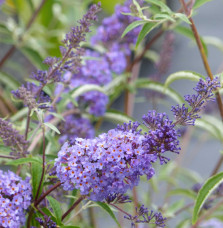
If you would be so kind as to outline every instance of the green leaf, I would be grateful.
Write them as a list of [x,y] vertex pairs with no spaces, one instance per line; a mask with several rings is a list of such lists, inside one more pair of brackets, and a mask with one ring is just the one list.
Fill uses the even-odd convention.
[[191,24],[191,23],[186,15],[181,13],[175,13],[174,16],[175,17],[180,19],[185,22],[189,24]]
[[37,158],[33,158],[35,157],[31,158],[22,158],[10,161],[11,162],[7,162],[7,165],[15,165],[15,166],[27,163],[33,163],[40,164],[41,166],[42,162]]
[[0,82],[4,84],[4,85],[12,90],[17,90],[20,84],[15,78],[3,72],[0,72]]
[[145,24],[144,25],[141,30],[138,36],[136,44],[136,49],[138,46],[149,32],[150,32],[155,28],[160,25],[163,21],[159,21],[161,22],[155,22],[157,23],[151,22],[149,22]]
[[[31,166],[32,184],[33,198],[35,198],[37,191],[40,181],[42,173],[42,166],[41,166],[37,163],[32,163]],[[40,195],[42,191],[43,183],[43,181],[41,187],[39,194]]]
[[211,0],[196,0],[193,6],[193,9],[196,9],[200,7],[204,4],[210,1],[213,1]]
[[[194,42],[195,40],[195,38],[193,32],[192,33],[191,29],[188,28],[183,26],[178,26],[174,28],[174,31],[178,32],[178,33],[187,37],[193,40]],[[208,50],[206,45],[202,37],[200,35],[201,42],[203,46],[206,56],[208,56]]]
[[139,26],[146,23],[146,21],[138,20],[131,23],[131,24],[127,26],[127,27],[122,34],[121,38],[122,38],[129,32],[138,26]]
[[81,86],[74,90],[71,96],[72,96],[73,100],[74,99],[83,94],[90,91],[98,91],[102,93],[106,94],[105,89],[104,91],[103,87],[97,85],[91,84],[87,84],[82,86]]
[[178,224],[176,228],[186,228],[190,227],[191,224],[190,219],[186,218],[188,219],[185,219]]
[[185,189],[176,189],[169,191],[167,194],[167,196],[171,196],[180,195],[186,196],[193,199],[196,199],[196,193],[191,190]]
[[46,70],[47,68],[48,67],[44,64],[43,63],[43,59],[39,53],[35,50],[28,47],[23,47],[21,48],[20,49],[20,50],[31,62],[35,67],[42,70]]
[[32,15],[32,11],[31,10],[30,5],[27,0],[25,1],[17,0],[13,0],[14,4],[15,4],[16,14],[19,20],[21,26],[22,25],[27,24],[29,19],[30,19]]
[[168,208],[165,214],[166,217],[174,217],[176,211],[177,211],[183,207],[184,205],[184,199],[180,200],[179,200],[173,203],[172,205],[168,206]]
[[175,22],[175,19],[171,16],[167,14],[162,13],[164,14],[156,14],[153,16],[153,20],[159,20],[164,19],[169,20],[173,22]]
[[200,175],[196,172],[192,170],[184,168],[181,167],[178,172],[177,174],[180,180],[180,178],[182,178],[189,181],[191,184],[191,182],[194,183],[199,183],[203,182],[203,180]]
[[220,38],[212,36],[206,36],[204,37],[203,38],[204,42],[208,45],[210,45],[214,46],[219,50],[223,52],[223,42]]
[[3,145],[0,145],[0,152],[3,153],[7,153],[7,154],[11,152],[11,149],[10,148]]
[[203,115],[201,119],[197,119],[195,122],[195,126],[205,130],[215,137],[216,138],[221,141],[223,141],[223,131],[221,127],[222,127],[222,122],[218,120],[214,117],[209,116],[207,115]]
[[56,217],[57,221],[60,225],[61,222],[62,216],[63,215],[62,210],[60,204],[62,203],[60,203],[52,197],[50,196],[48,196],[46,197],[49,202],[50,205],[53,210],[54,214]]
[[200,190],[197,196],[197,198],[195,202],[194,210],[193,211],[192,224],[195,224],[198,218],[198,213],[199,215],[200,210],[207,199],[211,194],[223,181],[223,172],[221,172],[209,178],[204,184]]
[[67,225],[69,226],[60,226],[60,228],[81,228],[78,226],[71,226]]
[[146,2],[151,3],[160,7],[161,9],[161,11],[171,13],[172,11],[171,10],[166,4],[159,0],[145,0]]
[[107,204],[100,202],[94,202],[103,209],[111,216],[118,226],[119,227],[121,228],[121,226],[115,216],[113,212]]
[[60,114],[53,112],[49,112],[49,114],[54,116],[59,119],[63,121],[65,121],[64,117]]
[[44,125],[45,125],[57,133],[60,134],[60,131],[52,124],[48,122],[45,122]]
[[176,103],[181,104],[184,102],[184,99],[174,90],[170,88],[165,88],[165,86],[161,83],[141,78],[143,79],[138,79],[135,86],[138,88],[141,88],[153,90],[164,94],[168,96],[173,99]]
[[[128,123],[130,121],[135,122],[136,120],[134,118],[130,117],[127,115],[121,112],[114,110],[109,110],[104,114],[103,118],[117,124],[118,123],[122,124],[124,123]],[[144,125],[140,125],[139,128],[140,130],[140,128],[145,132],[149,131],[148,130]]]
[[180,72],[176,72],[168,76],[165,82],[165,88],[169,87],[170,84],[177,80],[188,79],[194,81],[199,81],[201,77],[202,78],[204,79],[206,78],[202,75],[198,73],[191,71],[178,71]]
[[45,207],[46,208],[41,208],[44,213],[48,216],[55,222],[57,223],[57,219],[56,218],[49,209]]

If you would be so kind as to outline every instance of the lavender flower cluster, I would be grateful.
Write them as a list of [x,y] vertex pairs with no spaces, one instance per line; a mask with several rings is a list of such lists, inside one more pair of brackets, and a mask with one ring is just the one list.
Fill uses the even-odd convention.
[[90,200],[103,201],[109,194],[124,193],[130,188],[138,184],[140,176],[146,174],[149,180],[154,174],[154,170],[150,164],[157,159],[154,155],[146,154],[143,149],[144,136],[139,134],[139,132],[133,130],[139,125],[133,122],[133,126],[130,130],[124,131],[116,129],[110,130],[106,135],[105,133],[94,139],[86,139],[76,138],[74,146],[65,143],[58,154],[58,158],[56,160],[55,165],[58,177],[63,184],[64,190],[71,190],[75,188],[79,189],[82,195],[89,195]]
[[18,228],[25,224],[25,210],[30,206],[31,202],[31,187],[29,183],[29,178],[26,178],[26,180],[21,180],[23,179],[10,171],[4,173],[1,169],[0,172],[0,206],[1,204],[0,211],[0,223],[2,227],[11,228]]
[[159,158],[162,165],[166,161],[162,154],[167,151],[178,152],[179,148],[176,146],[179,144],[177,132],[172,129],[173,125],[171,125],[166,114],[157,114],[151,115],[150,112],[146,118],[150,119],[155,123],[162,118],[167,118],[160,124],[154,125],[154,130],[149,131],[148,134],[142,135],[137,130],[139,124],[135,122],[135,123],[124,124],[124,125],[100,135],[92,140],[86,139],[76,138],[73,145],[66,142],[61,149],[56,160],[55,165],[58,177],[63,184],[64,190],[71,190],[75,188],[79,189],[82,195],[88,195],[91,200],[101,201],[108,197],[111,194],[123,194],[129,189],[131,189],[139,183],[140,176],[146,175],[148,180],[154,175],[154,171],[152,164]]
[[13,155],[17,157],[25,156],[28,152],[27,153],[28,146],[28,142],[29,141],[25,140],[24,136],[19,134],[20,133],[11,126],[13,125],[6,121],[0,118],[0,138],[2,138],[4,145],[10,147],[11,149],[11,155]]
[[146,175],[148,180],[154,175],[154,171],[152,164],[159,159],[161,165],[168,162],[170,160],[163,154],[167,152],[179,153],[180,150],[178,137],[180,136],[178,132],[175,128],[176,124],[188,123],[188,119],[193,119],[194,122],[197,117],[197,113],[204,105],[205,101],[210,100],[213,95],[213,91],[221,85],[216,79],[212,81],[208,80],[205,81],[201,79],[198,83],[195,89],[198,95],[186,96],[187,101],[191,98],[197,97],[191,105],[193,109],[178,118],[175,122],[171,121],[165,113],[157,113],[154,111],[149,111],[147,115],[143,116],[144,123],[150,130],[142,136],[137,129],[139,125],[137,122],[125,124],[98,136],[93,139],[88,139],[74,138],[73,144],[65,143],[59,152],[55,164],[57,175],[62,183],[64,190],[79,189],[82,195],[88,195],[91,200],[103,201],[105,199],[114,194],[122,194],[137,185],[138,185],[140,176]]
[[178,105],[176,106],[172,106],[171,112],[172,111],[176,119],[175,126],[176,124],[183,125],[194,125],[196,119],[197,119],[201,117],[197,113],[201,111],[201,109],[205,107],[207,101],[212,100],[214,95],[213,93],[216,89],[221,87],[218,78],[215,78],[212,80],[208,78],[206,80],[200,79],[197,85],[194,89],[197,93],[192,95],[187,95],[185,96],[185,100],[189,105],[192,108],[190,109],[183,104],[182,106]]
[[64,144],[67,140],[68,141],[72,144],[74,144],[75,138],[78,137],[85,138],[89,139],[94,137],[95,136],[95,132],[93,127],[88,119],[78,116],[74,115],[70,115],[65,117],[65,123],[62,123],[58,128],[60,131],[62,136],[59,138],[59,142],[60,144]]
[[39,86],[27,84],[21,87],[16,91],[12,92],[16,97],[23,100],[25,104],[31,109],[37,107],[35,100],[37,98],[39,98],[39,96],[43,96],[44,93],[42,89],[46,85],[53,82],[59,82],[63,81],[63,76],[65,72],[70,72],[77,73],[81,66],[81,57],[83,56],[84,52],[80,45],[81,41],[85,41],[86,33],[90,31],[89,28],[93,20],[94,22],[97,18],[96,14],[100,11],[100,4],[96,5],[92,5],[88,12],[83,17],[79,22],[79,26],[73,27],[70,32],[67,33],[65,38],[63,41],[66,47],[60,47],[62,58],[51,57],[47,57],[43,62],[49,66],[48,71],[39,70],[31,75],[30,77],[39,82]]
[[[165,224],[166,218],[163,218],[162,214],[159,212],[155,212],[155,213],[152,211],[148,212],[150,211],[143,205],[138,209],[136,207],[136,215],[132,216],[133,215],[123,216],[127,219],[131,221],[131,227],[134,228],[136,227],[135,223],[152,223],[156,225],[158,227],[165,227]],[[141,218],[142,216],[142,220]]]
[[[129,12],[131,11],[130,7],[132,2],[133,1],[127,0],[124,5],[117,5],[114,14],[110,17],[106,18],[102,21],[102,25],[96,30],[96,35],[92,37],[91,42],[92,46],[98,45],[102,45],[104,49],[103,53],[99,53],[96,51],[91,50],[87,50],[85,56],[85,65],[82,66],[77,74],[73,74],[69,86],[70,90],[82,85],[89,84],[94,84],[102,86],[108,84],[112,79],[112,74],[120,74],[124,72],[126,68],[127,64],[127,58],[131,53],[131,45],[135,44],[140,27],[135,28],[126,35],[124,39],[120,40],[121,35],[127,25],[136,19],[130,16],[126,16],[122,15],[122,12]],[[108,97],[104,94],[100,92],[96,91],[91,91],[78,98],[78,103],[83,105],[89,107],[89,113],[96,116],[100,116],[104,114],[108,101]]]

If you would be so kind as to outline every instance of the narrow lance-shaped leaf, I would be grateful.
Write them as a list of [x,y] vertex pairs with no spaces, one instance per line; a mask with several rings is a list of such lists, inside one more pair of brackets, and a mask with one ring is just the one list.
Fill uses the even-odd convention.
[[204,117],[203,115],[201,119],[197,119],[195,122],[195,126],[205,130],[211,134],[212,135],[219,140],[223,141],[222,133],[221,132],[218,127],[215,126],[215,124],[212,124],[214,123],[210,121],[205,119],[205,115]]
[[200,190],[197,196],[197,198],[195,202],[194,210],[193,211],[192,224],[195,224],[198,218],[198,215],[202,207],[207,199],[213,192],[223,181],[223,172],[219,173],[214,176],[213,176],[207,180]]
[[[115,110],[108,110],[103,117],[104,117],[104,119],[117,123],[121,124],[125,123],[129,123],[127,122],[131,121],[133,122],[136,121],[134,118],[130,117],[129,116]],[[140,125],[139,128],[140,128],[145,132],[149,131],[148,130],[145,125]]]
[[52,124],[48,122],[45,122],[44,125],[45,125],[51,129],[59,134],[60,134],[60,131]]
[[181,195],[186,196],[193,199],[196,199],[196,195],[195,192],[191,191],[193,190],[185,189],[175,189],[170,191],[169,191],[167,195],[170,196]]
[[196,9],[200,7],[204,4],[210,1],[213,1],[211,0],[196,0],[193,6],[193,9]]
[[50,196],[48,196],[46,197],[49,202],[51,207],[53,210],[53,211],[58,223],[60,224],[61,223],[62,215],[63,214],[62,211],[61,207],[59,202],[52,197]]
[[191,23],[185,14],[179,13],[175,13],[174,16],[175,17],[180,19],[185,22],[189,24],[191,24]]
[[108,205],[102,202],[94,202],[103,209],[111,216],[118,226],[119,227],[121,228],[121,226],[115,216],[113,212]]
[[135,84],[136,88],[141,88],[153,90],[164,94],[168,96],[173,99],[176,103],[180,104],[184,103],[184,99],[174,90],[170,88],[165,88],[163,84],[158,82],[151,81],[147,79],[138,79]]
[[217,37],[211,36],[206,36],[204,37],[203,38],[204,42],[208,45],[211,45],[215,47],[219,50],[223,52],[223,40]]
[[[40,181],[42,172],[42,168],[39,164],[35,163],[32,163],[31,168],[32,182],[33,198],[35,198],[37,191]],[[39,195],[41,194],[42,189],[43,185],[43,181],[41,187],[41,189]]]
[[[189,28],[182,26],[178,26],[176,27],[175,27],[174,31],[178,32],[178,33],[183,35],[193,40],[194,42],[195,40],[194,35],[190,28]],[[206,44],[201,36],[200,35],[201,42],[205,52],[206,56],[208,56],[208,50]]]
[[154,22],[149,22],[145,24],[144,25],[139,34],[137,40],[136,45],[136,49],[138,46],[142,41],[148,33],[161,24],[164,21],[159,21],[161,22],[152,23]]
[[123,33],[121,37],[122,38],[129,32],[135,28],[141,25],[146,23],[146,21],[138,20],[131,23],[131,24],[127,26]]
[[183,79],[195,81],[199,81],[199,79],[204,78],[202,79],[206,78],[202,75],[198,73],[190,71],[178,71],[180,72],[176,72],[168,76],[165,82],[165,88],[169,87],[170,84],[177,80],[181,80]]
[[171,10],[166,4],[159,0],[145,0],[146,2],[151,3],[160,7],[163,12],[166,12],[171,13],[172,11]]
[[27,163],[33,163],[42,164],[42,163],[38,158],[32,157],[34,158],[22,158],[11,161],[6,164],[9,165],[15,165],[15,166]]

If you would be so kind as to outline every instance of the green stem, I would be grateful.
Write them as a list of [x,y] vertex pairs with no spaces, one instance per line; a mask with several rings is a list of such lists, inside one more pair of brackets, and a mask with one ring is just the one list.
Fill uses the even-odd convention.
[[36,201],[37,200],[40,193],[40,190],[43,182],[45,171],[45,146],[46,148],[45,143],[45,128],[43,125],[42,127],[43,143],[43,151],[42,160],[43,160],[42,167],[42,172],[40,181],[37,191],[35,198],[35,203]]

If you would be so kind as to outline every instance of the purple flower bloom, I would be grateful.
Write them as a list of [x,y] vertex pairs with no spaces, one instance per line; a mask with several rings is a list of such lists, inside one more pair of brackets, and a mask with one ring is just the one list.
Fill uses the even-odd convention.
[[68,139],[71,145],[72,144],[75,142],[75,138],[78,137],[89,139],[94,137],[95,134],[94,129],[89,120],[85,118],[77,116],[71,115],[65,117],[65,123],[61,123],[63,124],[59,125],[59,129],[61,133],[61,136],[59,140],[60,144],[64,144]]
[[37,86],[33,83],[27,82],[26,84],[21,86],[18,90],[14,91],[12,91],[12,94],[18,99],[24,100],[23,101],[25,106],[27,106],[31,109],[36,108],[43,108],[41,109],[50,108],[44,103],[49,103],[51,100],[49,96],[43,91],[42,91],[40,86]]
[[102,201],[109,196],[115,194],[124,194],[130,187],[130,189],[138,184],[140,176],[146,175],[149,180],[154,174],[154,170],[152,167],[151,163],[155,161],[155,157],[151,154],[147,154],[143,144],[145,137],[134,130],[123,131],[123,130],[114,129],[109,131],[107,134],[102,134],[98,137],[94,139],[86,139],[76,138],[74,146],[65,143],[58,154],[55,165],[58,177],[63,184],[63,188],[66,190],[79,189],[82,195],[89,195],[91,200]]
[[125,5],[118,5],[115,7],[115,11],[113,15],[104,19],[102,22],[102,24],[98,29],[95,36],[92,37],[92,44],[96,44],[100,43],[104,46],[109,50],[111,50],[114,44],[116,44],[118,40],[119,46],[119,47],[125,55],[130,55],[130,46],[135,43],[140,30],[140,26],[130,31],[124,38],[120,40],[120,38],[126,27],[135,20],[137,20],[137,18],[130,16],[123,15],[122,13],[127,13],[131,12],[130,6],[131,8],[132,1],[128,0],[123,4]]
[[48,228],[56,228],[57,226],[57,224],[51,220],[51,217],[45,216],[44,215],[44,220],[41,218],[36,218],[36,219],[39,223],[41,225]]
[[168,151],[178,154],[180,150],[178,137],[180,136],[179,132],[177,132],[174,128],[175,126],[165,113],[157,113],[154,111],[149,111],[148,114],[143,116],[144,124],[150,129],[148,133],[148,134],[145,135],[144,146],[145,150],[150,154],[155,154],[160,160],[160,164],[166,163],[170,159],[162,155],[164,153]]
[[211,79],[207,78],[206,81],[202,79],[201,78],[194,89],[197,93],[198,94],[189,95],[185,95],[185,99],[191,108],[190,110],[183,104],[182,106],[176,105],[178,106],[172,106],[171,112],[172,111],[177,121],[173,124],[175,125],[179,124],[180,125],[194,125],[196,119],[200,118],[200,117],[197,113],[201,111],[201,109],[205,107],[206,102],[210,100],[213,100],[213,95],[214,97],[213,91],[220,87],[220,83],[216,77],[214,80],[209,80]]
[[2,227],[11,228],[20,227],[24,225],[25,221],[25,212],[30,205],[31,203],[31,187],[29,183],[29,178],[26,178],[26,180],[21,180],[23,179],[10,171],[4,173],[1,169],[0,172],[0,206],[1,204],[0,211],[0,223]]
[[222,228],[223,226],[223,222],[215,218],[212,218],[208,220],[201,223],[200,226],[202,228],[210,228],[208,227],[215,228]]
[[131,227],[133,228],[137,227],[134,225],[137,223],[153,223],[157,225],[155,226],[161,227],[165,227],[165,224],[166,218],[163,218],[162,214],[159,212],[153,213],[155,212],[151,211],[149,212],[148,208],[144,207],[144,205],[143,205],[139,208],[140,209],[136,208],[136,215],[133,216],[129,214],[130,215],[126,216],[123,217],[131,221]]
[[21,86],[18,90],[14,91],[12,91],[13,95],[18,99],[19,99],[23,100],[25,106],[27,106],[30,110],[36,108],[38,107],[36,106],[38,106],[33,94],[31,94],[33,93],[26,88],[27,87]]
[[19,157],[24,156],[28,153],[27,151],[28,145],[28,141],[26,141],[23,135],[20,135],[18,131],[14,129],[13,128],[11,124],[7,121],[4,120],[0,118],[0,136],[2,139],[5,146],[9,146],[11,148],[12,152],[11,154],[19,158]]

